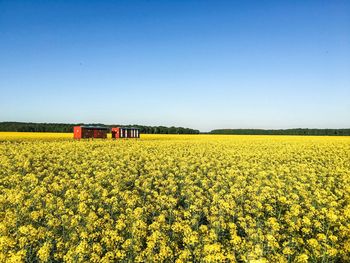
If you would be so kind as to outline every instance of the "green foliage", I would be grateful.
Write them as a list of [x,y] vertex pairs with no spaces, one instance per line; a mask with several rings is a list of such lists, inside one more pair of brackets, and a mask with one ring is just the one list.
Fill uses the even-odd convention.
[[[62,132],[66,133],[73,132],[73,127],[77,125],[84,125],[81,123],[76,124],[54,123],[38,123],[16,122],[0,122],[0,131],[25,132]],[[85,125],[89,125],[109,127],[109,128],[122,126],[123,127],[132,127],[139,128],[141,133],[152,134],[199,134],[199,130],[189,129],[191,128],[175,127],[155,126],[133,125],[123,125],[117,124],[113,125],[95,124],[83,124]]]
[[[66,133],[73,132],[73,127],[77,125],[89,125],[109,127],[132,127],[139,128],[141,133],[146,134],[200,134],[199,130],[181,127],[150,126],[140,125],[122,125],[118,124],[110,125],[106,125],[98,123],[92,124],[84,124],[80,123],[76,124],[54,123],[38,123],[16,122],[0,122],[0,131],[25,132],[64,132]],[[216,129],[209,132],[209,134],[225,134],[248,135],[316,135],[339,136],[350,136],[350,129],[307,129],[298,128],[294,129],[282,129],[276,130],[268,129],[270,130],[258,129]]]
[[211,134],[225,134],[248,135],[315,135],[338,136],[349,136],[350,134],[350,129],[307,129],[297,128],[295,129],[283,129],[275,130],[269,129],[271,130],[257,129],[220,129],[213,130],[209,133]]

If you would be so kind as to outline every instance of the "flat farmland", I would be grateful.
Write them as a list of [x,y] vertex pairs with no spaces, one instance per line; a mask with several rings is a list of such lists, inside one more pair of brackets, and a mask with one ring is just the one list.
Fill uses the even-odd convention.
[[350,262],[350,137],[197,135],[141,135],[140,139],[121,140],[103,139],[73,141],[72,134],[18,133],[0,133],[0,262],[218,262]]

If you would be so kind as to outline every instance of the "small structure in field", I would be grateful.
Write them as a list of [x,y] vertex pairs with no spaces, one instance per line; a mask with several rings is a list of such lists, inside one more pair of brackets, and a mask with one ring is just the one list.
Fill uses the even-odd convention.
[[124,127],[115,127],[111,129],[112,135],[112,139],[127,138],[140,138],[140,129],[136,128]]
[[97,126],[74,126],[74,139],[91,138],[107,138],[107,133],[109,129],[109,128]]

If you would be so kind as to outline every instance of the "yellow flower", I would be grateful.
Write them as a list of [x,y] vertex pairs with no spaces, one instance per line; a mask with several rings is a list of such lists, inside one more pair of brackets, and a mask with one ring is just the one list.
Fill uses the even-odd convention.
[[303,262],[322,260],[326,262],[350,262],[350,244],[349,240],[350,198],[349,167],[350,137],[250,136],[182,135],[144,135],[138,140],[89,140],[73,141],[70,134],[24,133],[0,133],[0,262],[24,262],[29,261],[50,262],[227,262]]
[[298,255],[296,258],[296,262],[301,263],[307,263],[309,258],[308,255],[304,254],[300,254],[302,255]]
[[288,247],[287,247],[283,249],[283,254],[288,255],[294,254],[293,253],[293,251]]
[[43,262],[47,262],[49,260],[51,251],[51,244],[47,242],[45,242],[38,251],[37,254],[39,259]]

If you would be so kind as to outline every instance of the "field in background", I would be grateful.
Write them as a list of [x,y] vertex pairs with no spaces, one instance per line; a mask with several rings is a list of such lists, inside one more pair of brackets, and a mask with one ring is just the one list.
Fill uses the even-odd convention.
[[24,132],[0,132],[0,141],[6,141],[6,140],[10,141],[19,140],[49,140],[68,139],[73,139],[73,133],[44,133]]
[[[39,140],[43,141],[50,140],[73,140],[73,133],[57,133],[41,132],[43,133],[35,132],[0,132],[0,141],[18,141]],[[167,139],[167,140],[176,138],[181,140],[186,139],[190,139],[197,138],[197,136],[204,136],[202,135],[191,135],[163,134],[141,134],[142,139],[149,140]],[[103,139],[84,139],[84,141],[95,140],[105,140]],[[108,133],[106,138],[111,140],[111,135],[112,134]],[[206,136],[208,135],[203,135]]]
[[224,261],[263,262],[345,262],[350,260],[350,137],[251,136],[213,135],[141,135],[141,139],[120,140],[102,139],[74,141],[71,134],[53,133],[0,133],[0,262],[7,261],[18,262],[23,261],[112,262],[116,261],[135,262],[191,262],[195,261],[214,262]]

